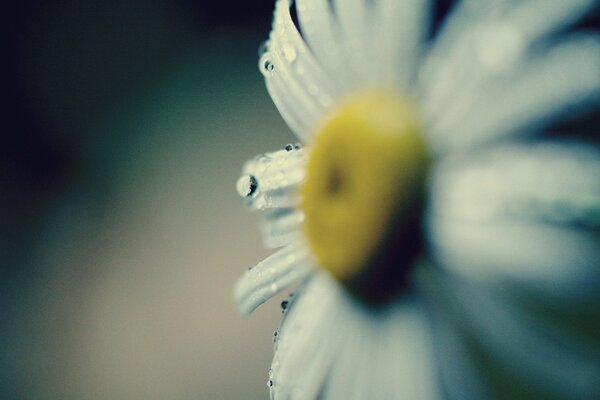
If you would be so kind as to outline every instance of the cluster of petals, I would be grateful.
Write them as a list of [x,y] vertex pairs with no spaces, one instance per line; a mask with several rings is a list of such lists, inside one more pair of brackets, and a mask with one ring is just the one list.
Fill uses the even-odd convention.
[[[260,212],[265,246],[276,249],[274,254],[244,273],[234,289],[240,312],[247,314],[280,292],[295,289],[275,338],[275,354],[268,382],[275,399],[392,399],[484,399],[498,396],[548,398],[600,398],[600,340],[598,336],[600,304],[600,146],[577,135],[547,133],[600,109],[600,34],[572,29],[599,5],[593,0],[464,0],[456,3],[433,33],[434,3],[426,0],[277,0],[273,27],[259,65],[275,105],[303,146],[291,146],[248,160],[238,187],[248,206]],[[432,157],[422,222],[427,256],[414,267],[409,292],[375,311],[350,296],[341,285],[318,267],[301,230],[303,215],[297,196],[317,121],[342,98],[362,88],[390,88],[411,98],[423,126],[423,136]]]

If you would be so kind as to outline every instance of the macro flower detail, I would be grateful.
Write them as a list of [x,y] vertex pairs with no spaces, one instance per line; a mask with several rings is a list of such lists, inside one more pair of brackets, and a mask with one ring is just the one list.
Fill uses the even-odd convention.
[[264,244],[276,252],[243,274],[233,292],[240,311],[246,314],[282,291],[294,289],[294,296],[286,301],[268,382],[272,398],[289,399],[581,398],[600,397],[600,346],[597,323],[600,313],[598,261],[600,257],[600,146],[590,138],[595,113],[600,109],[600,34],[574,29],[598,3],[592,0],[498,1],[462,0],[439,18],[438,3],[422,0],[277,0],[272,30],[258,64],[272,100],[301,143],[248,160],[237,183],[237,191],[247,207],[260,212]]

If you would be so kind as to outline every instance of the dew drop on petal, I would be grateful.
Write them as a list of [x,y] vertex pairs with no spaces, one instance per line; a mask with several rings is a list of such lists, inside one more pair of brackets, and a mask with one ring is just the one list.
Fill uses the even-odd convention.
[[270,369],[269,374],[270,379],[267,382],[267,386],[269,389],[269,396],[270,400],[274,400],[275,397],[274,384],[273,380],[271,379],[272,377],[272,372]]
[[263,65],[265,70],[270,72],[274,70],[274,66],[272,62],[270,60],[266,60],[264,64]]
[[274,71],[275,67],[271,59],[271,55],[268,51],[260,58],[259,63],[259,67],[261,72],[265,77],[269,77]]
[[243,198],[249,197],[253,196],[256,192],[258,188],[258,182],[256,178],[252,175],[244,175],[237,180],[236,187],[237,191],[239,195]]

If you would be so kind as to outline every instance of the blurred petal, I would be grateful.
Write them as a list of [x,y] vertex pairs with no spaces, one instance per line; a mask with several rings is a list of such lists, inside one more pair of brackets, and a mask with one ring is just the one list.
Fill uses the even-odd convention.
[[372,44],[373,36],[372,32],[378,21],[373,20],[371,9],[365,0],[333,0],[333,5],[340,29],[340,35],[342,39],[338,45],[346,50],[344,60],[346,64],[346,68],[351,68],[354,79],[349,81],[349,84],[357,80],[364,84],[372,81],[373,76],[370,72],[370,64],[374,62],[378,62],[375,57]]
[[430,0],[407,0],[403,1],[391,0],[381,0],[372,4],[374,17],[377,22],[368,46],[373,49],[375,56],[379,61],[375,63],[368,59],[370,75],[377,77],[377,81],[407,92],[414,82],[418,63],[423,52],[429,27]]
[[597,101],[599,68],[597,39],[575,38],[564,42],[544,52],[540,52],[541,44],[547,46],[549,38],[580,19],[595,1],[581,0],[570,2],[548,0],[540,7],[540,1],[463,1],[450,16],[427,56],[421,71],[417,92],[421,101],[421,109],[432,147],[437,152],[520,132],[527,127],[530,132],[577,106],[587,106],[589,100]]
[[401,398],[420,399],[430,399],[439,397],[433,363],[429,328],[422,305],[412,297],[406,298],[384,310],[376,312],[357,303],[331,278],[324,273],[319,273],[298,293],[281,326],[272,370],[274,398],[309,399],[321,397],[327,399]]
[[431,250],[438,263],[469,280],[487,282],[512,281],[544,293],[550,298],[594,295],[600,280],[597,269],[600,252],[600,232],[597,228],[600,205],[600,149],[582,144],[551,142],[531,146],[523,145],[505,146],[468,156],[456,157],[439,164],[433,176],[431,205],[428,217],[428,238]]
[[[452,333],[456,345],[464,351],[462,358],[468,360],[469,366],[486,398],[597,398],[600,394],[597,378],[600,374],[600,352],[593,350],[598,348],[598,339],[594,342],[582,340],[582,333],[592,338],[597,332],[597,323],[587,324],[589,332],[580,332],[580,326],[571,324],[566,320],[550,320],[544,315],[554,311],[554,305],[548,302],[536,309],[524,307],[522,293],[515,291],[515,287],[498,282],[482,285],[468,281],[442,270],[430,269],[422,276],[429,286],[429,296],[433,308],[437,310],[436,319],[441,320],[450,330],[435,330],[436,341],[444,341],[445,334]],[[445,386],[453,396],[460,392],[460,385],[446,379],[452,376],[451,370],[457,367],[454,360],[441,357],[440,362]],[[585,317],[589,320],[597,321],[600,314],[599,302],[572,305],[572,311],[585,307]],[[469,388],[461,388],[468,393]]]
[[462,93],[464,104],[462,110],[451,114],[450,109],[432,128],[432,134],[451,147],[455,147],[503,138],[513,135],[531,136],[554,121],[571,118],[592,110],[600,105],[600,36],[575,35],[549,48],[541,54],[533,54],[517,68],[501,78],[492,80],[473,90],[473,95],[467,99],[468,93]]
[[529,220],[534,219],[566,225],[577,225],[591,228],[600,226],[600,147],[582,142],[554,140],[528,143],[513,143],[471,153],[456,154],[439,162],[432,176],[432,212],[437,216],[466,220],[492,221],[496,218],[507,217]]

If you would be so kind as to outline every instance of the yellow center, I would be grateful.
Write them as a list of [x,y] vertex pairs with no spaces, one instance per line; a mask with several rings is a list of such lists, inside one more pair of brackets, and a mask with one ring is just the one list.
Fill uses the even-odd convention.
[[321,267],[327,270],[340,281],[349,280],[364,272],[371,258],[381,244],[390,228],[390,223],[401,221],[420,197],[428,162],[428,156],[416,116],[407,99],[385,90],[371,90],[354,95],[338,105],[321,125],[314,142],[308,159],[306,179],[300,190],[302,208],[305,215],[304,229],[309,243]]

